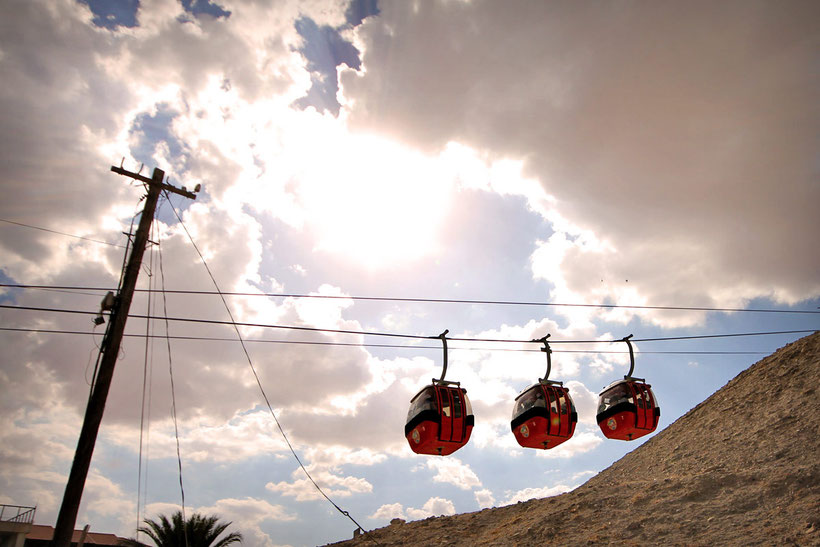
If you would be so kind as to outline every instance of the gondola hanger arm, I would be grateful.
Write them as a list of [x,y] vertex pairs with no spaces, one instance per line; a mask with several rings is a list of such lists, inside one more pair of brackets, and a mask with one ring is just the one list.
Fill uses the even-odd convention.
[[447,370],[448,362],[448,351],[447,340],[446,335],[450,332],[447,328],[446,330],[436,337],[442,341],[443,349],[443,368],[441,376],[439,379],[433,379],[433,384],[442,384],[449,385],[447,384],[459,385],[459,382],[450,382],[445,380]]
[[633,347],[630,341],[630,339],[635,335],[631,334],[622,339],[621,341],[626,342],[628,346],[629,350],[630,360],[630,368],[628,374],[624,376],[625,380],[633,380],[646,381],[640,378],[636,378],[632,376],[634,369],[635,364]]
[[449,333],[449,329],[445,329],[438,337],[442,342],[443,346],[443,368],[442,373],[440,379],[436,380],[434,378],[434,382],[443,382],[446,375],[448,363],[448,352],[446,335]]
[[532,342],[541,342],[545,346],[541,348],[541,351],[545,353],[547,358],[547,369],[544,378],[539,378],[539,383],[549,385],[554,384],[563,385],[563,382],[557,382],[549,380],[549,378],[551,371],[551,355],[552,351],[547,340],[552,334],[548,334],[541,338],[537,339],[533,339]]

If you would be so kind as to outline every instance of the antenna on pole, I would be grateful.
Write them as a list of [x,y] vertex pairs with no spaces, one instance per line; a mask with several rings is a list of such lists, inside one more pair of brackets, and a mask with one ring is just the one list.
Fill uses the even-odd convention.
[[83,424],[54,532],[53,543],[54,547],[70,547],[73,532],[94,448],[109,390],[142,261],[160,193],[164,190],[196,200],[196,194],[162,182],[165,176],[164,170],[155,168],[151,178],[112,165],[111,171],[145,183],[147,187],[144,207],[118,293],[111,303],[109,325],[101,345],[102,357],[96,380],[88,399]]

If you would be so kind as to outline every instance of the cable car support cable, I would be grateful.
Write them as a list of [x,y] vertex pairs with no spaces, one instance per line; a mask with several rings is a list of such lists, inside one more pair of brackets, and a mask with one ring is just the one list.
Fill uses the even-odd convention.
[[[258,323],[229,321],[196,318],[168,317],[169,321],[240,326],[289,330],[370,336],[376,336],[423,340],[438,340],[440,336],[429,336],[408,334],[323,328],[292,325],[282,325]],[[633,339],[634,342],[657,342],[710,339],[737,337],[751,337],[773,335],[798,334],[809,334],[818,332],[818,328],[790,330],[702,335],[660,337]],[[27,311],[37,311],[91,315],[97,315],[97,311],[92,311],[0,304],[0,309],[13,309]],[[450,337],[449,341],[530,344],[534,340],[496,339],[460,337]],[[616,344],[624,339],[604,340],[584,339],[570,340],[552,340],[552,344]],[[139,318],[166,319],[161,317],[133,314],[129,317]]]
[[[425,350],[434,350],[440,348],[433,346],[401,345],[395,344],[351,343],[301,340],[259,339],[245,339],[245,342],[342,347],[369,348],[379,348]],[[768,355],[772,351],[636,351],[640,354],[692,355]],[[93,332],[49,329],[8,327],[0,327],[0,331],[31,333],[76,335],[90,336]],[[516,352],[523,353],[534,353],[544,351],[541,349],[496,348],[462,347],[448,347],[448,351]],[[171,335],[170,339],[194,341],[235,342],[236,338],[199,336]],[[597,354],[625,354],[628,352],[607,350],[551,350],[552,353]],[[165,338],[160,335],[150,335],[135,333],[126,333],[123,337],[136,338]]]

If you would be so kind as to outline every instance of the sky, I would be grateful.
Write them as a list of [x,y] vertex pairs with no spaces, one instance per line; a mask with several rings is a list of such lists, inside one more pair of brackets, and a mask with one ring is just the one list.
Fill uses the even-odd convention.
[[[635,374],[651,383],[662,409],[661,430],[753,363],[804,333],[702,339],[716,334],[804,331],[820,328],[819,177],[820,4],[810,1],[641,2],[413,1],[10,0],[0,4],[0,295],[0,503],[37,506],[36,523],[55,524],[103,331],[86,315],[43,310],[98,311],[104,291],[118,284],[128,232],[142,205],[143,187],[109,171],[112,164],[148,175],[158,166],[173,186],[202,187],[195,201],[174,195],[161,201],[137,287],[202,292],[136,295],[123,343],[76,526],[133,537],[138,521],[180,508],[180,455],[186,512],[216,513],[255,546],[315,545],[351,538],[355,525],[318,494],[298,466],[264,401],[266,396],[298,456],[325,493],[367,529],[430,516],[466,512],[571,491],[652,436],[629,443],[604,439],[594,420],[598,392],[629,371],[624,337],[697,339],[636,342]],[[469,444],[447,458],[415,455],[402,435],[411,396],[442,372],[441,331],[450,337],[515,342],[450,342],[448,378],[467,388],[477,422]],[[521,343],[548,335],[553,342],[551,379],[563,381],[578,407],[579,423],[573,438],[552,451],[519,448],[508,428],[514,397],[545,374],[546,360],[538,344]],[[208,269],[225,298],[246,340],[247,358],[230,325],[144,319],[146,315],[230,321]],[[328,330],[415,335],[433,340],[336,333]],[[308,326],[321,332],[275,329],[257,325]],[[651,307],[738,309],[743,311],[670,310]],[[21,289],[12,284],[84,289]]]

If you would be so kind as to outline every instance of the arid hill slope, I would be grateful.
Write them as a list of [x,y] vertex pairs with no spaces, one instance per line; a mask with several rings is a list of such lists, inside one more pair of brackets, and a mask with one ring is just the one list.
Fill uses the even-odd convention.
[[575,490],[559,496],[476,512],[392,525],[335,545],[387,545],[467,545],[500,546],[609,544],[708,545],[820,545],[820,396],[820,332],[784,347],[744,371],[715,394],[626,456]]

